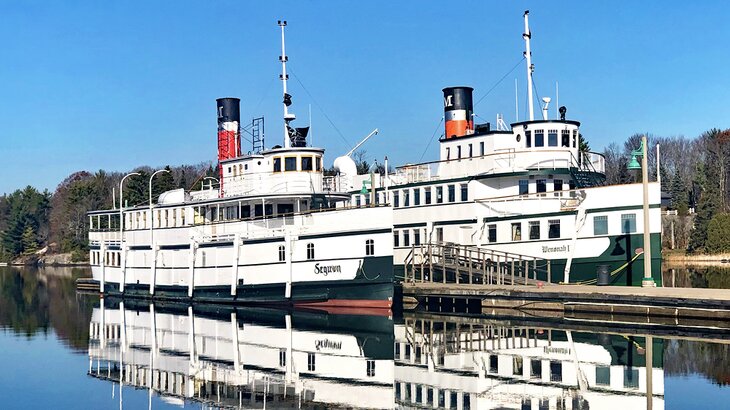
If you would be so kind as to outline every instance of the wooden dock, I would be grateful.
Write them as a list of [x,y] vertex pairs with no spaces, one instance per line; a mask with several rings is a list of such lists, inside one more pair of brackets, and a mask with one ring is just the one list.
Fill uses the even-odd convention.
[[682,318],[711,318],[715,320],[730,320],[730,289],[667,288],[663,287],[652,288],[634,287],[572,285],[504,285],[440,283],[417,282],[403,284],[402,290],[405,304],[422,307],[452,305],[465,301],[472,304],[477,300],[482,309],[509,309],[551,311],[557,311],[573,315],[586,314],[626,315],[647,317],[654,316]]

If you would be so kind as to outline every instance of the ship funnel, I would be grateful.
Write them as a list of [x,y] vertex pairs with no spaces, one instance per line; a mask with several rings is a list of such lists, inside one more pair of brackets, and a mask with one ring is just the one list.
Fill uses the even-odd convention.
[[474,88],[468,87],[449,87],[443,89],[444,99],[445,137],[448,139],[473,134],[474,130],[472,92]]
[[236,98],[220,98],[216,100],[217,104],[218,142],[218,157],[219,161],[235,158],[239,156],[241,152],[239,131],[240,117],[240,99]]
[[236,98],[220,98],[216,100],[217,105],[218,143],[218,161],[220,188],[222,194],[224,184],[223,169],[219,162],[241,156],[240,134],[240,99]]

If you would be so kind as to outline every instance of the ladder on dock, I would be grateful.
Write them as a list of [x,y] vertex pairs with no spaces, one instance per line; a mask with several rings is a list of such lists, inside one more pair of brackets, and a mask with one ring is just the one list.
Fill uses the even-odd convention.
[[513,285],[522,284],[527,285],[542,282],[550,283],[551,271],[550,260],[500,251],[491,250],[474,246],[449,243],[425,243],[412,246],[411,250],[405,260],[405,283],[426,282],[437,283]]

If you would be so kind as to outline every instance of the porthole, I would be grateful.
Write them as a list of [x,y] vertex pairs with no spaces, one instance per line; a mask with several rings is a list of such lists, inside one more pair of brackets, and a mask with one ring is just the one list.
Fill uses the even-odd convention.
[[517,142],[520,142],[521,140],[521,135],[519,134],[517,134],[516,139]]

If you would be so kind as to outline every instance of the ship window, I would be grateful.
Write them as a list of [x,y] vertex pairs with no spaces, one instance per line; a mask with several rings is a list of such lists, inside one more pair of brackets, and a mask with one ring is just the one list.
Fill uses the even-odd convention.
[[393,232],[393,243],[394,247],[398,247],[400,246],[399,241],[399,231],[395,230]]
[[529,191],[529,180],[519,180],[519,195],[527,195]]
[[250,218],[251,216],[251,214],[250,205],[241,205],[240,210],[240,217],[243,218]]
[[448,201],[451,202],[455,202],[455,186],[453,185],[449,185],[447,186],[448,190]]
[[480,143],[480,155],[483,156],[485,155],[485,149],[484,142],[480,142],[479,145]]
[[407,247],[410,246],[410,235],[409,230],[404,230],[403,233],[403,246]]
[[306,156],[305,156],[301,158],[301,170],[304,171],[312,171],[313,169],[312,157]]
[[285,261],[286,257],[285,252],[285,247],[284,245],[280,245],[278,248],[278,253],[279,261],[281,262]]
[[262,217],[263,215],[263,205],[261,204],[256,204],[254,208],[254,213],[255,217]]
[[639,373],[638,369],[632,368],[624,368],[624,388],[638,389],[639,385]]
[[281,158],[279,157],[275,157],[273,160],[273,172],[281,172]]
[[548,146],[554,147],[558,147],[557,134],[557,130],[549,130],[548,133]]
[[462,155],[462,148],[461,146],[457,146],[457,159],[461,159]]
[[265,214],[266,216],[270,216],[273,215],[273,204],[266,204],[265,207]]
[[421,242],[420,237],[420,229],[414,229],[413,232],[414,241],[414,245],[420,245]]
[[321,171],[321,157],[316,157],[315,160],[315,170],[317,171]]
[[539,240],[540,238],[540,222],[538,221],[530,221],[529,224],[529,239],[532,240]]
[[601,235],[608,235],[608,225],[607,216],[603,215],[601,216],[594,216],[593,220],[594,230],[594,236]]
[[313,353],[308,353],[308,371],[312,371],[311,372],[315,371],[316,367],[315,358],[315,354]]
[[360,207],[361,205],[361,195],[356,195],[355,198],[355,203],[356,207]]
[[559,219],[555,219],[553,220],[549,220],[548,223],[549,228],[548,235],[549,238],[559,238],[560,236],[560,221]]
[[248,164],[244,164],[244,170],[248,170]]
[[403,191],[403,197],[404,201],[403,205],[404,207],[408,207],[410,205],[409,202],[409,191],[411,190],[406,189],[404,190]]
[[542,361],[538,359],[532,359],[531,362],[530,370],[530,374],[531,378],[541,378],[542,374]]
[[521,241],[521,223],[517,222],[518,223],[512,223],[511,226],[512,237],[512,241]]
[[596,370],[596,385],[603,386],[610,386],[610,367],[606,366],[597,366],[595,370]]
[[399,206],[399,195],[398,191],[394,191],[393,194],[393,206],[396,208],[400,207]]
[[498,371],[498,356],[493,354],[489,356],[489,373],[497,373]]
[[525,134],[526,143],[526,147],[528,148],[532,147],[532,135],[531,131],[526,131]]
[[293,214],[294,212],[294,204],[290,203],[286,204],[277,204],[277,214],[282,215],[286,215]]
[[297,158],[295,157],[285,157],[285,161],[284,166],[285,166],[284,170],[287,171],[296,171],[297,169]]
[[431,191],[432,191],[431,187],[426,187],[425,190],[425,196],[424,200],[426,205],[431,204]]
[[636,214],[632,213],[633,214],[621,214],[621,233],[632,233],[636,232]]
[[573,130],[573,148],[576,148],[577,146],[577,141],[578,139],[577,134],[577,130]]
[[441,243],[444,241],[443,228],[439,227],[440,228],[436,228],[436,232],[437,242]]
[[232,169],[229,165],[228,170],[228,174],[231,174],[232,173]]
[[366,241],[366,256],[370,256],[374,255],[374,241],[373,239],[369,239],[367,240]]
[[557,361],[551,361],[550,364],[550,380],[554,382],[562,382],[562,363]]
[[541,193],[545,193],[546,191],[546,180],[544,179],[537,179],[536,182],[536,191],[538,194]]
[[468,201],[468,185],[466,184],[461,184],[460,188],[461,196],[461,201],[463,202]]
[[307,259],[308,260],[314,260],[314,245],[313,243],[309,243],[306,245]]
[[421,189],[420,188],[416,188],[414,189],[413,190],[413,198],[414,206],[416,206],[420,205],[420,193]]
[[375,361],[373,360],[367,360],[367,376],[370,377],[374,377],[375,375]]
[[279,352],[279,366],[281,367],[285,367],[286,365],[286,350],[284,349],[280,349]]
[[553,190],[555,191],[554,196],[562,196],[562,193],[559,191],[562,191],[563,187],[563,180],[561,179],[554,179],[553,182]]
[[472,144],[468,144],[468,155],[470,158],[473,157],[473,146]]
[[439,203],[443,203],[443,188],[442,186],[438,186],[437,188],[436,186],[436,202]]
[[513,356],[513,375],[518,376],[522,376],[523,374],[523,358],[520,356]]
[[365,205],[369,206],[371,201],[371,195],[367,194],[369,195],[364,195],[365,203]]
[[544,145],[544,131],[542,130],[536,130],[535,133],[535,147],[543,147]]
[[446,160],[450,160],[450,147],[446,147]]
[[488,240],[491,244],[497,241],[497,225],[495,224],[492,224],[488,225]]
[[570,147],[570,131],[568,130],[562,130],[561,137],[561,146],[564,147]]

